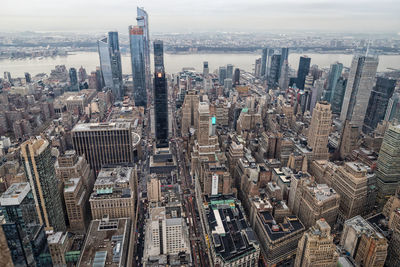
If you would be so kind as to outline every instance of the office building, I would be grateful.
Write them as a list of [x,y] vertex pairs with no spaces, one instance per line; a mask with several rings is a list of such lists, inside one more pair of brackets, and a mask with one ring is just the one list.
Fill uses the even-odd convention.
[[161,183],[159,178],[155,175],[148,179],[147,182],[147,193],[149,202],[151,202],[156,203],[161,201]]
[[386,121],[396,121],[394,120],[400,121],[400,92],[399,90],[400,88],[396,87],[394,92],[392,96],[389,100],[384,119]]
[[31,83],[31,77],[30,73],[26,72],[25,71],[24,77],[25,75],[25,80],[27,84],[30,83]]
[[87,226],[89,222],[89,217],[88,215],[89,211],[88,206],[89,193],[88,189],[84,187],[83,179],[79,177],[75,178],[72,178],[64,183],[64,192],[63,192],[66,210],[68,218],[69,224],[69,228],[74,231],[81,232],[86,232]]
[[323,100],[327,101],[330,103],[332,102],[332,98],[335,93],[336,87],[342,72],[343,68],[343,64],[338,62],[331,64],[327,82],[327,86],[323,97]]
[[377,178],[378,200],[379,205],[382,207],[390,196],[394,194],[397,187],[400,183],[400,125],[395,126],[391,124],[386,131],[383,140],[379,153],[377,164],[376,174]]
[[196,128],[197,126],[197,122],[198,114],[197,116],[199,101],[199,95],[194,90],[190,90],[185,96],[182,108],[182,109],[181,132],[182,136],[189,135],[189,132],[190,128]]
[[310,58],[306,56],[301,56],[303,57],[300,57],[299,65],[297,75],[296,86],[301,90],[305,89],[304,88],[305,81],[306,77],[309,73],[310,69],[311,58]]
[[378,59],[373,57],[359,56],[355,56],[352,61],[351,67],[347,84],[341,111],[340,118],[341,121],[349,120],[352,124],[361,128],[364,122],[369,99],[375,82],[375,77],[378,65]]
[[77,266],[79,267],[90,266],[103,266],[116,267],[127,266],[127,262],[129,251],[132,248],[130,243],[131,235],[131,220],[127,218],[111,219],[107,218],[103,218],[100,220],[93,220],[91,223],[88,231],[86,237]]
[[79,81],[80,83],[84,83],[85,82],[87,78],[87,74],[85,68],[84,69],[82,65],[79,69],[78,74]]
[[60,267],[67,266],[66,255],[70,246],[70,244],[72,240],[69,235],[71,235],[67,232],[57,232],[49,235],[47,238],[48,245],[53,265],[53,267]]
[[328,102],[324,101],[319,101],[313,111],[310,127],[308,133],[308,146],[312,149],[313,159],[316,160],[325,159],[329,159],[328,144],[328,138],[331,131],[332,117],[331,106]]
[[332,267],[336,267],[338,260],[338,254],[336,251],[336,247],[333,241],[333,237],[331,234],[331,228],[327,222],[323,218],[316,221],[315,225],[305,232],[302,238],[300,239],[296,254],[295,267],[323,267],[327,266]]
[[75,68],[70,68],[69,71],[70,90],[71,91],[79,91],[79,86],[78,81],[77,72]]
[[219,67],[219,71],[218,76],[219,84],[222,85],[223,85],[224,81],[227,77],[227,71],[226,67]]
[[233,84],[235,85],[239,85],[240,83],[240,70],[239,68],[235,68],[233,79]]
[[204,61],[203,64],[203,77],[207,77],[209,73],[209,68],[208,61]]
[[263,48],[262,51],[262,56],[261,69],[261,73],[260,73],[262,77],[266,78],[268,71],[267,69],[269,65],[269,62],[271,49],[267,48]]
[[226,78],[228,79],[232,79],[233,75],[233,65],[231,64],[227,64],[226,68],[227,72]]
[[123,167],[119,166],[115,167],[102,168],[96,180],[93,191],[89,200],[93,219],[100,219],[106,216],[110,218],[129,218],[134,219],[135,216],[136,204],[137,174],[135,167]]
[[380,233],[375,230],[365,219],[360,216],[356,216],[345,221],[340,243],[341,247],[354,259],[356,264],[368,267],[383,267],[384,265],[387,254],[388,244],[386,238]]
[[257,58],[255,61],[254,72],[254,76],[257,78],[261,78],[261,70],[262,58]]
[[151,73],[150,52],[150,45],[149,24],[149,20],[147,12],[142,8],[138,7],[137,8],[137,25],[143,29],[143,47],[145,64],[145,72],[146,88],[150,88],[151,84]]
[[115,122],[111,123],[95,123],[77,124],[72,130],[72,138],[74,149],[78,155],[84,155],[90,166],[94,171],[96,177],[102,166],[117,164],[130,164],[134,162],[134,151],[140,142],[140,138],[137,134],[132,132],[131,127],[131,123],[127,122]]
[[24,166],[27,179],[30,183],[36,204],[40,223],[45,225],[46,230],[65,231],[66,227],[64,216],[62,200],[59,190],[59,182],[56,176],[54,165],[55,161],[51,153],[51,146],[47,140],[43,139],[36,139],[32,138],[21,145],[21,155]]
[[347,86],[347,79],[343,78],[344,77],[339,77],[338,81],[337,81],[335,89],[332,93],[331,100],[332,113],[335,114],[340,114],[341,112],[343,101],[345,93],[345,90]]
[[5,71],[4,74],[4,80],[5,80],[12,84],[12,82],[11,73],[7,71]]
[[29,183],[14,183],[1,195],[0,200],[1,209],[4,216],[4,221],[1,226],[5,236],[12,259],[13,266],[17,267],[34,266],[52,266],[45,233],[44,228],[39,219],[38,214],[40,214],[39,208],[36,203],[35,198]]
[[392,96],[396,85],[396,80],[388,78],[381,77],[377,77],[376,83],[372,91],[368,102],[368,106],[366,112],[363,126],[362,131],[367,134],[373,132],[378,124],[380,122],[384,119],[389,102],[389,100]]
[[144,29],[139,26],[129,26],[129,37],[130,43],[131,59],[132,73],[134,89],[133,93],[136,107],[137,106],[147,107],[147,97],[146,74],[145,51],[145,42]]
[[154,83],[154,107],[155,129],[156,145],[159,147],[164,147],[168,146],[168,128],[169,124],[168,115],[168,93],[167,80],[165,76],[164,64],[163,55],[163,41],[154,41],[155,74]]
[[269,71],[268,78],[268,86],[272,88],[278,85],[280,74],[280,67],[281,55],[275,54],[271,56],[271,60],[270,67],[268,70]]
[[100,59],[100,64],[104,82],[105,87],[111,90],[115,98],[122,99],[123,95],[124,95],[123,88],[122,73],[121,56],[119,48],[118,32],[108,32],[108,38],[106,37],[98,41],[98,47]]
[[257,266],[260,252],[260,247],[254,232],[247,222],[245,218],[244,212],[240,202],[231,196],[219,196],[207,198],[206,204],[201,212],[205,222],[205,231],[206,239],[209,243],[209,258],[211,266]]
[[[11,252],[7,242],[6,236],[4,232],[2,227],[0,227],[0,266],[9,267],[13,267],[14,265],[11,255]],[[5,221],[4,216],[1,216],[0,219],[0,225],[6,224],[5,223]]]

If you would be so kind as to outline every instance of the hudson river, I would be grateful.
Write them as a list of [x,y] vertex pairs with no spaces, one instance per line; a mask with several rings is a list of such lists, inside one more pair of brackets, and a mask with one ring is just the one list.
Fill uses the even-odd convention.
[[[33,75],[40,73],[49,73],[57,65],[66,65],[67,68],[74,67],[78,69],[82,65],[89,75],[99,64],[99,58],[97,52],[76,52],[64,57],[45,58],[41,59],[36,58],[32,59],[15,59],[17,60],[4,59],[0,60],[0,75],[5,71],[11,72],[12,77],[23,77],[25,71]],[[231,64],[247,71],[252,71],[256,57],[257,59],[260,55],[253,53],[242,54],[238,53],[231,54],[227,53],[220,53],[216,54],[208,53],[206,54],[165,54],[164,60],[167,73],[176,73],[182,70],[183,67],[193,67],[197,70],[201,71],[203,61],[208,61],[210,71],[213,71],[219,67],[230,63]],[[299,54],[293,53],[289,55],[289,64],[292,68],[297,69],[300,56],[305,55],[311,57],[311,65],[315,64],[323,68],[328,67],[336,61],[342,62],[346,68],[350,66],[353,55],[345,54],[325,54],[313,53]],[[387,71],[389,68],[400,69],[400,55],[380,55],[379,60],[378,72]],[[129,54],[122,55],[122,66],[124,74],[131,74],[131,66]]]

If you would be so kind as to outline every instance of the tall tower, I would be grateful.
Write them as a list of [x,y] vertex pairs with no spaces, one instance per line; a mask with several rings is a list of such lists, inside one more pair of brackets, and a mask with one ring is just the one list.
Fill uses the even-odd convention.
[[227,77],[227,71],[226,67],[219,67],[219,84],[222,85],[224,84],[224,81]]
[[332,119],[331,105],[327,101],[322,101],[317,103],[317,104],[313,111],[311,123],[308,134],[308,144],[312,149],[313,159],[317,160],[324,159],[329,159],[328,144],[328,138],[331,129]]
[[204,102],[200,102],[198,108],[198,118],[197,123],[198,121],[197,134],[197,139],[200,146],[207,146],[209,143],[210,120],[210,114],[209,107],[208,103]]
[[207,61],[204,61],[203,64],[203,75],[204,77],[208,76],[209,72],[209,66]]
[[349,120],[352,124],[361,128],[363,124],[368,104],[369,98],[375,82],[375,77],[378,65],[378,59],[374,57],[356,56],[353,59],[342,106],[340,118],[342,121]]
[[331,228],[327,222],[323,219],[319,219],[314,226],[309,229],[303,236],[300,240],[298,245],[295,262],[295,267],[321,267],[326,266],[333,267],[337,266],[338,257],[338,253],[336,251],[336,247],[333,241],[333,236],[329,233],[331,232]]
[[48,141],[43,139],[31,139],[21,144],[21,153],[22,159],[25,169],[26,176],[30,183],[33,193],[36,205],[40,209],[39,216],[40,224],[45,224],[46,230],[65,231],[66,227],[64,218],[62,200],[58,188],[59,184],[55,174],[54,160],[51,154],[51,147]]
[[301,56],[303,57],[300,57],[299,65],[298,69],[296,85],[299,89],[303,90],[304,88],[305,81],[306,77],[309,73],[310,68],[311,58],[310,58],[306,56]]
[[155,129],[156,142],[158,147],[168,147],[168,96],[167,81],[165,76],[163,54],[163,41],[154,41],[154,57],[155,67],[154,90],[154,107]]
[[275,54],[271,56],[271,62],[269,70],[268,79],[268,86],[270,87],[274,87],[278,84],[280,71],[280,65],[281,55]]
[[395,91],[392,96],[389,100],[385,115],[384,120],[387,121],[391,121],[396,120],[400,121],[400,92],[399,90],[400,88],[396,88]]
[[335,89],[331,97],[331,102],[332,112],[336,114],[340,114],[343,102],[343,100],[347,83],[347,79],[346,79],[343,77],[339,77],[338,81],[337,81]]
[[146,75],[145,53],[144,48],[144,28],[137,26],[129,26],[129,34],[131,55],[131,59],[134,93],[135,105],[145,107],[147,106]]
[[101,71],[103,76],[105,87],[109,88],[117,99],[121,99],[123,95],[122,66],[121,61],[121,57],[119,47],[118,32],[108,32],[108,38],[106,37],[98,41],[98,49],[100,60]]
[[368,104],[364,121],[363,129],[362,129],[364,133],[369,133],[375,130],[376,126],[384,119],[385,115],[389,102],[389,101],[393,94],[396,84],[396,80],[388,78],[381,77],[377,77],[376,84],[373,89],[371,93]]
[[240,83],[240,70],[239,68],[235,68],[233,80],[233,85],[239,85]]
[[396,126],[390,125],[388,129],[386,130],[378,157],[376,174],[377,180],[378,194],[377,194],[379,206],[383,206],[388,198],[395,193],[396,188],[400,183],[400,126],[398,125]]
[[261,76],[265,78],[266,78],[267,72],[267,68],[269,64],[269,55],[270,49],[266,48],[265,47],[262,51],[262,57],[261,72]]
[[79,89],[78,81],[77,72],[75,68],[70,68],[69,71],[70,86],[70,90],[73,91],[78,91]]
[[143,49],[145,65],[145,78],[146,88],[150,88],[151,84],[151,73],[150,52],[150,45],[149,24],[149,20],[147,12],[142,8],[138,7],[137,8],[137,25],[143,29]]
[[338,62],[331,64],[328,79],[327,83],[328,82],[326,91],[324,96],[324,100],[329,102],[330,104],[332,101],[332,97],[335,93],[335,88],[336,90],[337,83],[341,75],[343,68],[343,64]]
[[233,65],[231,64],[227,64],[226,70],[227,68],[227,73],[226,78],[228,79],[232,79],[233,75]]

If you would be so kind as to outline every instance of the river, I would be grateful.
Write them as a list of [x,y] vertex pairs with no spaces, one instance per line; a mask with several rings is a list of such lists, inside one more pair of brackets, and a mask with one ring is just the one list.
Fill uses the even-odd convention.
[[[5,71],[9,71],[12,77],[23,77],[24,73],[29,72],[32,76],[41,73],[49,73],[57,65],[66,65],[67,68],[74,67],[78,69],[82,65],[86,70],[89,73],[99,66],[99,58],[97,52],[76,52],[67,56],[60,56],[52,58],[14,59],[15,60],[5,59],[0,59],[0,71],[1,75]],[[254,64],[256,58],[261,56],[259,54],[251,53],[207,53],[205,54],[165,54],[165,67],[167,73],[175,73],[181,71],[183,67],[193,67],[197,70],[202,70],[202,65],[203,61],[208,61],[210,70],[213,71],[219,67],[227,64],[231,64],[247,71],[252,71]],[[289,64],[292,68],[297,69],[300,56],[305,55],[311,57],[311,65],[315,64],[322,68],[330,66],[333,62],[338,61],[344,64],[345,67],[349,67],[353,56],[348,54],[330,54],[308,53],[303,54],[293,53],[289,55]],[[378,71],[385,71],[389,68],[400,69],[400,55],[380,55],[379,62]],[[130,74],[131,70],[130,59],[128,54],[122,56],[122,66],[124,74]]]

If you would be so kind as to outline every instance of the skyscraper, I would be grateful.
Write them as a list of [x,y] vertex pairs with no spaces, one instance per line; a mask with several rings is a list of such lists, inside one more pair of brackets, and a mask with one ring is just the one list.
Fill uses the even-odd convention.
[[278,79],[280,88],[284,90],[286,90],[289,85],[289,68],[288,64],[289,48],[282,48],[281,50],[281,54],[279,66],[279,77]]
[[384,120],[387,121],[391,121],[395,120],[400,121],[400,93],[399,88],[396,88],[395,91],[392,96],[389,100],[385,115]]
[[227,71],[226,67],[219,67],[219,84],[222,85],[224,84],[224,81],[227,77]]
[[45,254],[49,254],[47,241],[43,225],[39,222],[38,214],[40,214],[39,208],[36,204],[34,195],[30,187],[29,183],[14,183],[4,192],[0,198],[0,201],[2,213],[5,217],[5,222],[2,226],[7,243],[11,253],[14,266],[18,267],[27,266],[51,266],[51,257],[49,260],[48,265],[40,265],[45,263],[40,261]]
[[336,247],[333,241],[333,237],[330,232],[331,232],[331,228],[327,222],[323,219],[319,219],[314,226],[309,229],[303,236],[300,240],[297,250],[295,262],[294,266],[297,267],[324,267],[322,266],[337,267],[338,255],[336,251]]
[[331,106],[327,101],[322,101],[317,103],[313,111],[310,128],[308,134],[308,144],[312,149],[313,159],[318,160],[324,159],[327,160],[329,159],[328,144],[328,138],[331,130],[332,118]]
[[137,26],[129,26],[129,33],[131,56],[132,72],[134,88],[134,93],[133,91],[136,106],[140,106],[147,107],[146,74],[145,53],[144,48],[145,44],[144,28]]
[[119,48],[118,33],[116,32],[108,32],[108,38],[106,37],[98,41],[98,48],[100,60],[101,69],[104,81],[104,85],[113,92],[114,97],[120,100],[123,96],[123,89],[121,57]]
[[262,50],[262,54],[261,71],[261,76],[265,78],[268,72],[267,73],[267,68],[269,65],[270,53],[271,49],[267,48],[265,48]]
[[233,75],[233,65],[231,64],[227,64],[226,70],[227,68],[227,74],[226,78],[228,79],[232,79]]
[[26,72],[25,72],[24,76],[25,76],[26,83],[30,83],[31,81],[31,77],[30,73]]
[[78,81],[77,72],[75,68],[70,68],[69,71],[70,88],[71,91],[77,91],[79,90],[79,86]]
[[151,78],[150,47],[149,22],[148,15],[147,13],[143,8],[137,7],[137,25],[143,29],[143,47],[145,64],[145,78],[146,88],[150,88],[151,84]]
[[336,114],[340,114],[341,112],[344,96],[347,83],[347,79],[340,77],[337,82],[336,85],[334,92],[332,93],[331,100],[332,113]]
[[343,68],[343,64],[338,62],[331,64],[327,83],[327,87],[324,95],[324,99],[323,100],[327,101],[330,103],[332,102],[332,98],[335,93],[335,91],[337,84],[338,81],[341,76],[341,75]]
[[388,129],[386,130],[378,157],[376,174],[377,178],[377,182],[378,192],[377,196],[378,198],[378,202],[382,207],[389,196],[394,194],[397,186],[399,185],[400,179],[400,126],[398,125],[396,126],[390,125]]
[[240,83],[240,70],[239,68],[235,68],[233,79],[233,85],[239,85]]
[[374,57],[358,56],[354,56],[351,67],[344,97],[340,118],[343,121],[347,119],[354,125],[361,129],[364,121],[369,99],[375,81],[375,77],[378,65],[378,59]]
[[208,63],[209,62],[205,61],[203,63],[203,76],[206,77],[209,73],[209,68]]
[[303,90],[304,89],[305,79],[306,77],[309,73],[310,68],[311,58],[304,56],[300,57],[300,58],[297,76],[296,85],[299,89]]
[[373,89],[370,96],[366,113],[364,121],[363,129],[362,129],[364,133],[369,133],[375,130],[376,126],[384,119],[386,111],[388,106],[389,100],[392,96],[396,85],[396,80],[388,78],[381,77],[377,77],[376,84]]
[[66,228],[63,211],[61,197],[58,188],[59,184],[55,174],[54,160],[51,154],[51,146],[47,140],[41,139],[31,139],[21,144],[21,155],[25,170],[26,176],[30,183],[37,208],[40,224],[44,224],[47,230],[64,231]]
[[268,79],[268,86],[270,87],[274,87],[278,84],[280,71],[280,65],[281,55],[275,54],[271,56],[271,62],[269,70]]
[[163,41],[154,41],[154,59],[155,65],[154,88],[154,107],[155,129],[156,142],[158,147],[168,147],[168,94],[167,81],[165,76],[163,54]]
[[261,78],[261,63],[262,59],[261,58],[257,58],[255,62],[254,72],[254,76],[257,78]]

